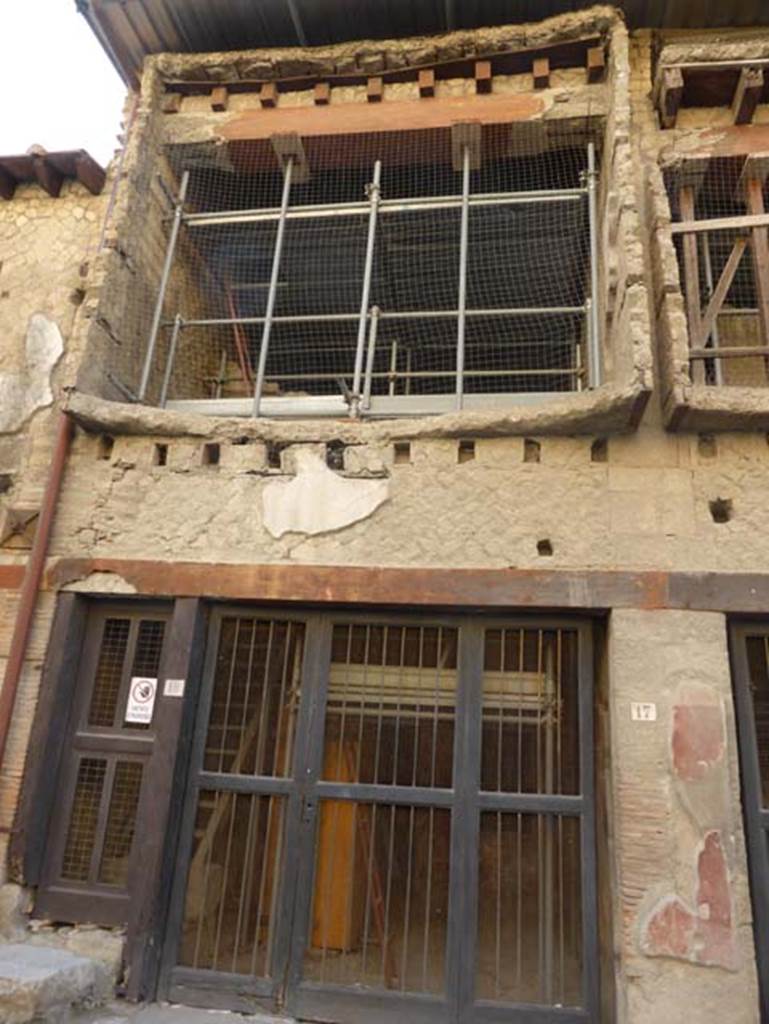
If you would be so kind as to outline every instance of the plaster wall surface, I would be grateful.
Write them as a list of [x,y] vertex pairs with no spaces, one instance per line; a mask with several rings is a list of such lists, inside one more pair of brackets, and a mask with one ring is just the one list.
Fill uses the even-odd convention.
[[[608,635],[609,707],[613,745],[610,785],[614,816],[615,924],[618,949],[618,1020],[639,1024],[682,1019],[701,1024],[724,1020],[748,1024],[759,1019],[755,998],[755,966],[740,807],[740,796],[725,617],[715,613],[617,610],[612,614]],[[631,721],[631,701],[655,701],[657,721]]]
[[[76,181],[65,181],[58,198],[51,197],[35,184],[18,185],[12,201],[0,201],[0,566],[25,568],[49,468],[59,409],[56,400],[83,354],[75,343],[75,327],[87,293],[89,268],[97,252],[109,198],[107,192],[95,197]],[[54,604],[52,596],[40,595],[14,723],[4,761],[0,791],[0,816],[5,823],[12,821],[26,753],[26,739],[36,704],[37,690]],[[0,590],[0,676],[4,672],[18,604],[18,589]]]

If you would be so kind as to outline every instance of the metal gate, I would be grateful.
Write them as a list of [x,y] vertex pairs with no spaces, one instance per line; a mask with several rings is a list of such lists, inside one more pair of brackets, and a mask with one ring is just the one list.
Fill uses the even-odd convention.
[[592,658],[589,626],[575,622],[331,615],[292,616],[241,610],[220,610],[214,618],[189,781],[162,978],[162,995],[176,1001],[244,1010],[282,1010],[303,1020],[393,1022],[571,1021],[597,1019],[597,943],[592,752]]
[[757,965],[760,987],[761,1021],[769,1021],[769,690],[769,623],[733,625],[731,632],[731,654],[737,714],[744,815],[746,828]]

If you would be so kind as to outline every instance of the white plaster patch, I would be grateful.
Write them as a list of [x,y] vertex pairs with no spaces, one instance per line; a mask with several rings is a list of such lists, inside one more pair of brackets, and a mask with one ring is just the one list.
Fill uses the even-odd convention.
[[295,454],[297,474],[290,482],[276,480],[267,484],[263,493],[264,526],[276,539],[287,533],[320,534],[341,529],[370,516],[389,496],[389,479],[349,479],[340,476],[328,468],[325,463],[315,452],[298,448]]
[[33,412],[52,403],[51,374],[64,349],[63,339],[56,323],[44,315],[36,313],[30,319],[25,341],[25,366],[20,373],[0,373],[0,434],[18,430]]
[[119,594],[137,594],[136,588],[117,573],[96,571],[91,573],[85,578],[69,583],[62,587],[62,590],[67,591],[87,593]]

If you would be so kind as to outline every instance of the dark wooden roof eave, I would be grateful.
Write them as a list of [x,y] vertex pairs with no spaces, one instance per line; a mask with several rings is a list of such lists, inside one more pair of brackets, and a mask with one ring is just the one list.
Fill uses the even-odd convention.
[[18,185],[25,183],[38,183],[53,199],[59,196],[64,180],[77,180],[94,195],[100,194],[104,187],[107,172],[84,150],[45,152],[34,149],[27,153],[18,155],[0,156],[0,198],[7,200],[12,199]]

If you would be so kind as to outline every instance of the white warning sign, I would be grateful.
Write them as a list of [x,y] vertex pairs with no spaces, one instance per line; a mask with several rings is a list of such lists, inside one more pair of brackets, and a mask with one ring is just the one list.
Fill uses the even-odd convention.
[[131,681],[125,715],[125,722],[147,724],[151,723],[157,690],[157,678],[141,677],[133,677]]

